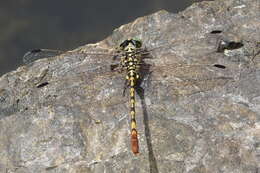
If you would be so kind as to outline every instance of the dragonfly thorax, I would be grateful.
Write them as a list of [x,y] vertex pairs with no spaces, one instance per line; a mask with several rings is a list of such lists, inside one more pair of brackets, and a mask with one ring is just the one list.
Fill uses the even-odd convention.
[[132,56],[131,55],[134,51],[136,48],[132,43],[129,43],[128,46],[125,47],[124,50],[127,54],[128,52],[128,56]]

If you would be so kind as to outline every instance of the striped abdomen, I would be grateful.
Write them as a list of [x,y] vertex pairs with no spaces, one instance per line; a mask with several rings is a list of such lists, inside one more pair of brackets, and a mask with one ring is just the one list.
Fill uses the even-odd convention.
[[138,134],[136,128],[136,119],[135,114],[136,116],[135,107],[135,89],[136,79],[138,79],[138,76],[134,69],[130,70],[129,70],[127,79],[128,78],[130,85],[130,106],[131,124],[131,142],[132,152],[135,154],[139,153],[138,136]]

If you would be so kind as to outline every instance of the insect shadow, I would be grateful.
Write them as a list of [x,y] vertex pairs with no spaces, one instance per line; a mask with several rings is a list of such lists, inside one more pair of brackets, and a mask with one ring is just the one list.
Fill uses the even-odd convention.
[[[152,73],[152,72],[150,69],[151,65],[146,63],[143,60],[140,69],[140,76],[141,76],[137,83],[136,88],[136,92],[139,97],[141,101],[141,105],[143,113],[143,119],[145,134],[146,141],[148,149],[149,166],[150,172],[151,173],[156,173],[160,172],[158,170],[157,161],[153,151],[153,146],[151,140],[151,135],[149,125],[149,117],[145,100],[145,90],[143,86],[147,82],[148,86],[149,84],[149,79]],[[142,60],[152,58],[150,54],[148,53],[144,53],[143,56]],[[148,80],[146,81],[143,80],[146,78],[148,78]]]
[[143,112],[143,118],[145,134],[146,141],[148,149],[148,153],[149,163],[150,173],[156,173],[160,172],[158,170],[157,161],[154,154],[153,150],[153,146],[151,140],[151,135],[149,125],[149,116],[147,110],[147,108],[145,100],[145,91],[140,85],[138,86],[137,84],[137,88],[136,91],[139,97],[140,97],[142,110]]

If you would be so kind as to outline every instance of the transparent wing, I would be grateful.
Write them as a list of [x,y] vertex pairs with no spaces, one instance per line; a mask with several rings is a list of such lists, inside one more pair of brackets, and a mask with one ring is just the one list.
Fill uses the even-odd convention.
[[[150,64],[142,66],[140,70],[140,77],[139,84],[141,88],[147,89],[153,86],[158,85],[164,85],[171,86],[177,90],[183,90],[178,93],[186,94],[190,94],[198,92],[205,91],[209,90],[215,87],[224,85],[226,82],[234,80],[233,75],[226,75],[225,73],[227,69],[220,68],[215,66],[215,64],[180,64],[176,63],[176,64],[161,65],[155,66],[150,65]],[[103,88],[104,86],[111,87],[110,83],[111,84],[123,87],[122,88],[122,93],[124,88],[125,78],[126,72],[117,70],[111,71],[110,65],[104,65],[98,66],[94,68],[87,68],[83,65],[78,67],[77,70],[68,71],[64,76],[57,74],[56,75],[50,74],[50,76],[46,75],[46,77],[42,79],[35,84],[37,88],[41,88],[45,87],[49,85],[53,85],[57,84],[63,86],[67,86],[64,88],[71,88],[84,85],[88,87],[99,88]]]
[[[49,70],[46,74],[36,80],[34,88],[31,90],[33,95],[39,95],[44,97],[43,103],[55,105],[57,103],[63,103],[67,106],[75,105],[100,109],[111,106],[117,109],[123,109],[125,104],[121,103],[127,103],[128,99],[122,96],[123,94],[126,72],[122,71],[122,72],[116,70],[112,71],[110,69],[110,64],[104,65],[104,61],[98,65],[91,67],[87,61],[86,65],[82,63],[71,70],[59,72]],[[232,76],[224,75],[224,71],[228,70],[228,68],[223,69],[214,66],[214,64],[184,64],[176,63],[174,64],[160,65],[156,63],[144,65],[140,72],[141,74],[141,79],[140,88],[143,88],[145,92],[153,104],[160,100],[166,98],[170,95],[177,98],[193,95],[197,93],[201,93],[212,90],[217,87],[220,87],[234,80]],[[163,109],[162,111],[171,111],[159,106],[157,111]],[[125,97],[129,97],[127,93]],[[114,114],[114,111],[109,113]]]
[[[141,75],[140,84],[145,87],[154,82],[160,83],[164,82],[175,85],[175,86],[184,84],[186,85],[190,84],[191,86],[199,82],[205,81],[224,80],[233,79],[229,76],[222,75],[221,70],[225,71],[226,67],[223,65],[208,61],[204,61],[204,59],[208,59],[212,54],[216,53],[216,50],[202,56],[199,55],[193,58],[181,56],[177,56],[171,48],[177,41],[148,49],[137,49],[136,54],[141,54],[144,60],[140,70]],[[49,76],[42,78],[36,82],[36,87],[41,88],[52,83],[60,82],[81,80],[88,84],[92,81],[98,81],[102,79],[109,79],[113,80],[113,78],[121,79],[124,82],[126,73],[117,69],[119,62],[112,63],[110,57],[119,57],[124,53],[117,50],[108,52],[108,50],[102,49],[96,51],[89,52],[79,49],[76,51],[70,52],[73,54],[82,54],[87,59],[86,63],[83,63],[61,73],[53,75],[50,71]],[[35,56],[38,57],[48,57],[61,54],[64,51],[58,51],[46,49],[40,49],[42,50],[28,52],[25,57]],[[160,57],[157,56],[156,51],[161,51]],[[172,63],[172,57],[176,63]],[[94,61],[95,61],[94,65],[90,65]],[[30,59],[29,57],[24,59]],[[115,68],[116,70],[110,70]],[[122,78],[117,78],[119,76]]]
[[[66,52],[66,51],[50,49],[34,49],[24,54],[23,59],[23,63],[25,64],[29,64],[39,59],[48,58],[60,55]],[[114,50],[108,52],[108,49],[102,49],[96,50],[89,52],[87,52],[81,48],[79,48],[78,51],[85,54],[86,55],[97,55],[112,56],[114,60],[125,53],[122,52],[117,48]],[[166,48],[170,46],[174,46],[174,42],[175,43],[182,41],[183,40],[176,40],[171,43],[169,43],[157,46],[150,49],[143,48],[139,49],[134,53],[136,54],[147,55],[150,53],[159,49]]]
[[23,63],[26,64],[32,63],[32,62],[37,60],[40,59],[44,58],[53,57],[61,54],[65,52],[65,51],[56,50],[48,49],[35,49],[33,50],[32,50],[26,53],[23,57]]
[[[68,51],[68,52],[60,50],[46,49],[33,49],[35,50],[28,51],[28,52],[24,54],[23,59],[23,63],[25,64],[29,64],[39,59],[54,57],[65,53],[71,53],[74,51]],[[105,52],[108,50],[103,49],[105,50],[100,50],[97,52],[90,52],[80,51],[80,52],[85,54],[86,55],[97,55],[111,56],[116,57],[122,55],[122,53],[117,51],[113,51],[109,53]]]

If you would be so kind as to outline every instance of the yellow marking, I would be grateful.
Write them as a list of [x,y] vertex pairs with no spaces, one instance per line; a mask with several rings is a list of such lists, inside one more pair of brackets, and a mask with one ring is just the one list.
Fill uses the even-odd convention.
[[131,123],[131,129],[136,129],[136,124],[133,120]]
[[134,93],[134,88],[130,88],[130,93]]

